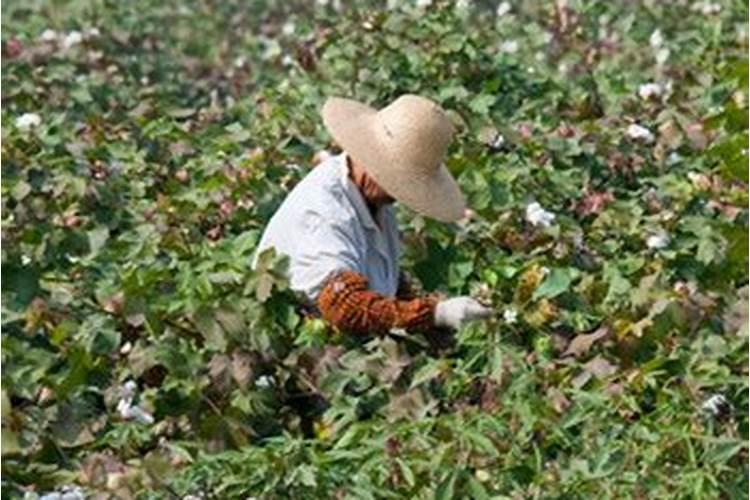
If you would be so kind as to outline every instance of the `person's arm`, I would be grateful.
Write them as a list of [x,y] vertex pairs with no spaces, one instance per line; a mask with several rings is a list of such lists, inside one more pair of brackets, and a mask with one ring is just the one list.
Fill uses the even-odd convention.
[[323,318],[341,330],[358,335],[376,334],[381,336],[393,328],[402,328],[408,331],[425,331],[434,326],[437,300],[432,297],[403,299],[389,297],[370,290],[367,279],[360,274],[350,271],[340,271],[330,277],[326,282],[317,298],[317,304]]
[[428,331],[434,327],[456,329],[466,322],[490,317],[491,310],[469,297],[459,297],[443,300],[432,296],[403,300],[383,295],[368,289],[368,280],[360,274],[349,271],[340,271],[330,277],[325,283],[317,299],[317,306],[323,318],[341,330],[360,335],[374,334],[379,335],[385,334],[393,328],[402,328],[408,331]]

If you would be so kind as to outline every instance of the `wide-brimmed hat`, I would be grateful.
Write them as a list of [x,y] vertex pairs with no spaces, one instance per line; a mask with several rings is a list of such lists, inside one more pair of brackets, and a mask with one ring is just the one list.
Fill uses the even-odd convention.
[[443,110],[431,100],[415,95],[403,95],[380,111],[354,100],[334,97],[327,100],[322,110],[324,124],[337,142],[348,154],[364,167],[367,172],[390,196],[417,212],[441,221],[454,221],[463,217],[465,208],[464,198],[456,182],[443,163],[445,152],[453,137],[453,126]]

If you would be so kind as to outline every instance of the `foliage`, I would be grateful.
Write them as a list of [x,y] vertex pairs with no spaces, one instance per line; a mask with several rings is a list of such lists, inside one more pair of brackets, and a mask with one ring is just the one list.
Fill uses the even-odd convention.
[[[747,5],[740,2],[516,2],[500,8],[490,2],[374,5],[361,2],[208,2],[79,0],[70,2],[3,3],[2,251],[2,492],[12,497],[75,483],[102,497],[320,498],[743,497],[747,489],[747,235]],[[346,95],[380,106],[404,92],[424,94],[449,109],[459,133],[447,159],[474,212],[459,224],[443,225],[400,209],[406,256],[403,264],[429,290],[480,296],[499,311],[494,320],[465,328],[449,340],[399,334],[361,341],[344,337],[302,313],[286,284],[284,259],[265,253],[254,272],[249,266],[264,223],[329,142],[317,112],[328,95]],[[718,413],[701,409],[705,399],[723,394],[733,411]],[[554,216],[550,223],[525,217],[532,201]]]

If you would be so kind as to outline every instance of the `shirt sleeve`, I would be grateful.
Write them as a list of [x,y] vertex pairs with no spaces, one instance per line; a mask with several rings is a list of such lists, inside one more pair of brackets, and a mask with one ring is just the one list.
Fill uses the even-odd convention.
[[340,330],[359,335],[375,334],[380,335],[387,333],[391,328],[402,328],[408,331],[426,331],[434,326],[434,312],[436,300],[430,297],[401,300],[382,295],[368,289],[368,280],[360,274],[349,271],[342,271],[332,276],[327,280],[318,297],[317,304],[323,318]]
[[357,242],[355,237],[347,232],[340,223],[327,219],[323,215],[313,212],[307,212],[303,218],[302,229],[306,234],[302,240],[305,246],[296,250],[293,266],[290,270],[293,287],[303,292],[308,299],[315,302],[327,279],[331,276],[342,271],[348,271],[364,274],[359,250],[363,245]]

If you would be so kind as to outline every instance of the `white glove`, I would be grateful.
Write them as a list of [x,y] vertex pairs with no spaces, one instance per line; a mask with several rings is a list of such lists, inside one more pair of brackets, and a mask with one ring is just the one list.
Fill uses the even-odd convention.
[[488,318],[492,313],[492,309],[484,306],[474,299],[466,296],[462,296],[445,300],[438,303],[435,310],[435,325],[439,327],[449,327],[455,329],[459,329],[465,322]]

